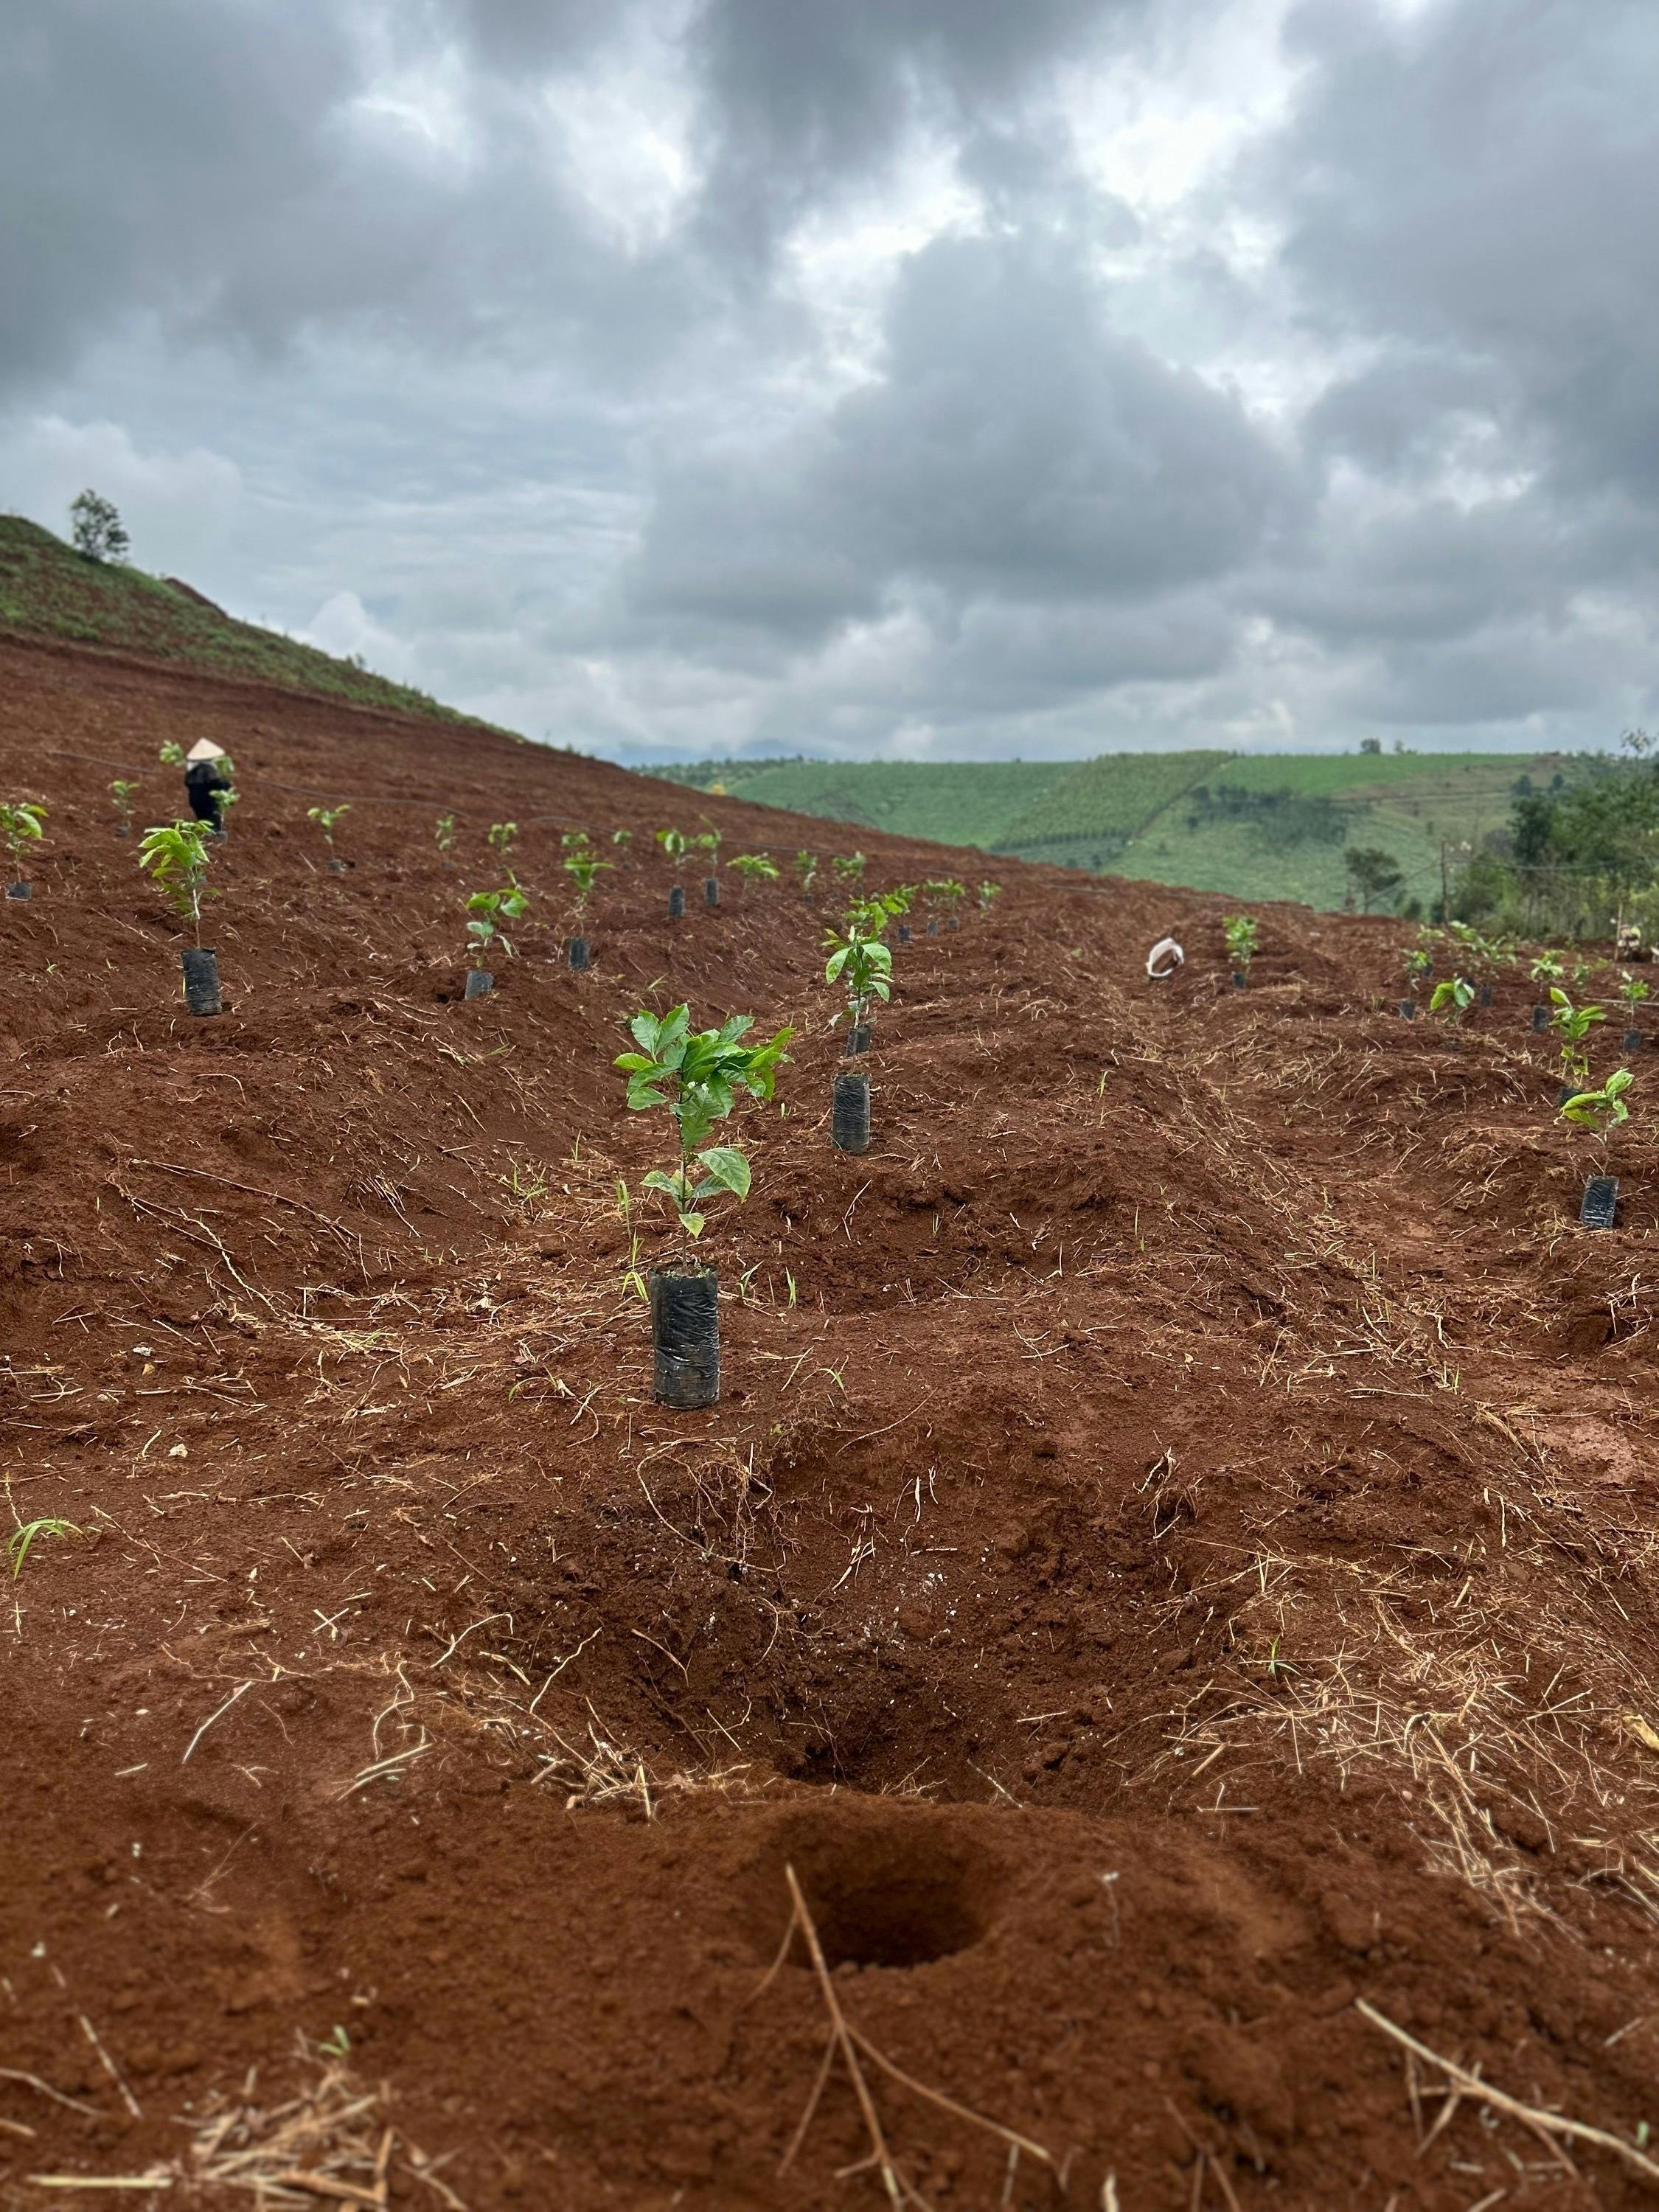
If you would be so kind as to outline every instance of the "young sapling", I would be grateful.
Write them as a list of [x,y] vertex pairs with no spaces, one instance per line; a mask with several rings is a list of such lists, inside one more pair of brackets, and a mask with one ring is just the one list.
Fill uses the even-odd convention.
[[529,906],[528,894],[515,882],[502,889],[471,894],[465,902],[470,919],[465,927],[471,941],[471,956],[473,964],[468,970],[465,994],[468,999],[485,995],[493,988],[494,973],[483,964],[496,948],[507,957],[514,957],[514,949],[501,926],[505,921],[517,921]]
[[774,1097],[776,1072],[794,1031],[785,1026],[765,1044],[750,1046],[742,1042],[754,1026],[753,1016],[732,1015],[720,1029],[691,1032],[688,1006],[683,1004],[660,1018],[643,1009],[628,1024],[638,1050],[618,1056],[614,1064],[628,1076],[627,1104],[630,1111],[665,1108],[674,1121],[679,1165],[672,1170],[651,1170],[642,1179],[641,1188],[667,1198],[682,1230],[695,1240],[705,1226],[707,1205],[723,1193],[743,1200],[751,1186],[747,1155],[737,1146],[707,1146],[704,1140],[732,1110],[739,1088],[763,1102]]
[[10,899],[27,900],[32,896],[32,886],[22,875],[23,855],[27,846],[42,840],[46,807],[40,802],[21,801],[0,802],[0,839],[4,839],[12,875],[5,894]]
[[780,871],[777,866],[769,856],[751,854],[743,854],[733,855],[726,864],[728,870],[737,874],[746,887],[755,880],[775,881],[779,879]]
[[330,872],[343,872],[344,864],[338,860],[335,848],[334,832],[336,827],[350,810],[350,804],[347,802],[331,808],[318,805],[307,809],[307,818],[319,828],[328,851],[327,866]]
[[847,1057],[854,1057],[867,1048],[870,1035],[866,1016],[872,1003],[890,1000],[892,955],[880,936],[887,912],[878,902],[864,902],[849,910],[845,934],[829,929],[823,940],[830,955],[825,969],[825,982],[840,983],[847,994],[848,1005],[832,1018],[832,1028],[845,1018],[849,1024],[846,1050]]
[[1437,983],[1431,996],[1429,1006],[1430,1014],[1441,1016],[1454,1024],[1459,1023],[1475,996],[1474,987],[1461,975],[1456,974]]
[[182,766],[186,757],[182,747],[176,740],[168,739],[163,742],[159,749],[158,758],[160,764],[166,766]]
[[1223,933],[1234,987],[1242,988],[1247,984],[1250,969],[1259,946],[1259,925],[1255,916],[1241,914],[1223,918]]
[[852,884],[861,884],[867,866],[866,858],[860,850],[855,850],[852,854],[834,856],[831,861],[832,874],[838,882]]
[[690,845],[684,833],[675,828],[669,828],[654,832],[655,840],[674,870],[674,879],[670,887],[667,903],[669,918],[680,918],[684,913],[684,888],[679,876]]
[[[957,907],[966,895],[966,886],[958,879],[950,878],[927,879],[923,887],[927,895],[945,905],[947,928],[953,930],[958,928]],[[929,920],[929,933],[937,933],[933,921]]]
[[707,855],[709,872],[704,881],[704,894],[706,904],[713,908],[720,904],[719,857],[723,835],[717,828],[698,835],[691,842],[695,849]]
[[1567,992],[1553,985],[1549,992],[1553,1007],[1549,1023],[1559,1040],[1562,1086],[1561,1099],[1564,1103],[1573,1095],[1588,1091],[1589,1071],[1588,1041],[1592,1029],[1606,1019],[1604,1010],[1595,1006],[1574,1006]]
[[116,836],[125,839],[131,836],[133,821],[132,799],[138,788],[137,781],[118,778],[112,781],[108,787],[117,816]]
[[988,914],[996,900],[1001,894],[1001,887],[994,882],[981,880],[977,888],[977,899],[981,914]]
[[1415,1018],[1417,997],[1421,985],[1431,970],[1434,954],[1428,945],[1420,942],[1407,950],[1404,956],[1403,963],[1408,995],[1407,999],[1401,1002],[1400,1011],[1402,1017],[1408,1019]]
[[1619,988],[1620,997],[1625,1001],[1626,1025],[1621,1041],[1621,1050],[1638,1051],[1642,1045],[1642,1033],[1637,1024],[1638,1012],[1650,996],[1650,988],[1646,981],[1626,969],[1621,974]]
[[183,820],[149,829],[141,841],[137,865],[151,877],[174,912],[191,926],[195,945],[181,952],[186,1003],[192,1015],[217,1015],[222,1010],[216,952],[201,945],[202,907],[207,896],[210,850],[205,825],[195,820]]
[[1600,1143],[1597,1172],[1589,1177],[1581,1203],[1580,1218],[1583,1225],[1597,1228],[1613,1228],[1616,1218],[1618,1180],[1607,1173],[1608,1142],[1611,1132],[1630,1118],[1626,1097],[1634,1080],[1629,1071],[1621,1067],[1611,1073],[1598,1089],[1580,1091],[1564,1099],[1558,1109],[1560,1118],[1590,1133]]
[[585,970],[590,964],[590,942],[581,928],[582,918],[593,891],[599,872],[610,869],[614,864],[599,860],[586,845],[585,833],[577,833],[584,842],[567,853],[562,865],[571,878],[575,890],[573,917],[575,927],[569,942],[568,958],[572,969]]
[[[776,1072],[793,1031],[786,1026],[763,1045],[745,1044],[754,1018],[736,1014],[717,1030],[691,1032],[688,1006],[681,1005],[662,1017],[641,1009],[629,1024],[637,1050],[618,1056],[615,1065],[627,1075],[627,1104],[630,1110],[666,1109],[675,1125],[678,1167],[647,1172],[641,1188],[665,1198],[681,1230],[694,1241],[705,1227],[708,1207],[723,1195],[744,1200],[751,1185],[750,1163],[740,1146],[705,1141],[732,1109],[739,1089],[764,1102],[774,1096]],[[715,1270],[689,1255],[653,1267],[647,1280],[653,1323],[655,1395],[659,1401],[684,1409],[708,1406],[719,1397],[718,1280]]]
[[803,899],[807,903],[811,903],[818,872],[817,855],[803,848],[797,851],[791,865],[800,882]]
[[456,817],[453,812],[441,815],[437,819],[434,831],[434,842],[443,866],[447,869],[452,866],[449,856],[455,844],[457,834]]

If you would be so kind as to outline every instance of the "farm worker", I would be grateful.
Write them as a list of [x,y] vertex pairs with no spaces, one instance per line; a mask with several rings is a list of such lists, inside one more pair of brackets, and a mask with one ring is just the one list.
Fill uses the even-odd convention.
[[1148,976],[1154,980],[1165,980],[1184,963],[1184,951],[1174,936],[1165,935],[1154,945],[1147,957],[1146,969]]
[[185,779],[186,792],[195,818],[209,823],[214,834],[222,834],[221,804],[217,793],[231,788],[231,778],[222,772],[221,763],[227,761],[222,750],[204,738],[192,746],[185,757]]

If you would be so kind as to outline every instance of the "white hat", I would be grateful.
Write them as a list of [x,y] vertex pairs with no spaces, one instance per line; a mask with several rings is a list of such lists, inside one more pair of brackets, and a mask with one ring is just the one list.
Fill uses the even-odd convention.
[[204,762],[214,762],[226,757],[223,747],[204,738],[197,742],[185,755],[186,763]]

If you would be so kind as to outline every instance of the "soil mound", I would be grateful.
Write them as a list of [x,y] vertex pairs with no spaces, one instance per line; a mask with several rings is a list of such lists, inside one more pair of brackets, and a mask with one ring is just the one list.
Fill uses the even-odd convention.
[[[1400,1020],[1399,929],[1269,908],[1248,988],[1228,988],[1215,899],[1007,863],[996,905],[896,949],[895,1001],[875,1018],[871,1151],[829,1146],[835,1031],[815,908],[785,873],[670,919],[657,828],[719,826],[726,851],[836,850],[834,830],[475,731],[52,647],[0,643],[0,757],[7,792],[48,805],[29,900],[6,902],[0,1102],[0,1405],[9,1531],[0,1826],[0,2203],[34,2207],[100,2179],[132,2203],[728,2208],[1626,2206],[1652,2201],[1658,1842],[1653,1247],[1659,1149],[1643,1108],[1613,1141],[1618,1226],[1577,1227],[1588,1148],[1553,1118],[1555,1079],[1516,970],[1458,1026]],[[723,1401],[692,1415],[656,1407],[638,1274],[673,1241],[638,1184],[665,1148],[611,1067],[629,1012],[678,1001],[798,1028],[775,1106],[742,1114],[755,1188],[702,1239],[722,1273]],[[234,756],[240,792],[209,912],[227,1011],[192,1020],[179,997],[179,929],[137,871],[104,787],[136,778],[140,827],[181,803],[156,745],[204,735]],[[484,832],[510,819],[532,908],[488,997],[463,998],[465,893],[503,880]],[[611,860],[585,925],[595,964],[573,973],[561,836],[580,827]],[[859,830],[872,885],[984,865]],[[1172,983],[1145,980],[1145,947],[1173,921],[1189,957]],[[336,870],[307,809],[339,804]]]

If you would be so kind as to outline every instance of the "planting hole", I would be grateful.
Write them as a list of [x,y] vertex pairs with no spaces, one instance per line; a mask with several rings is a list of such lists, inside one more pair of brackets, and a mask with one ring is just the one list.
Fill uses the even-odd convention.
[[[955,1822],[925,1814],[860,1813],[850,1817],[822,1814],[788,1820],[763,1856],[756,1899],[756,1956],[771,1960],[782,1939],[790,1911],[785,1865],[793,1865],[829,1966],[912,1968],[966,1950],[988,1934],[1001,1879],[998,1863]],[[788,1954],[793,1964],[810,1966],[808,1947],[798,1933]]]

